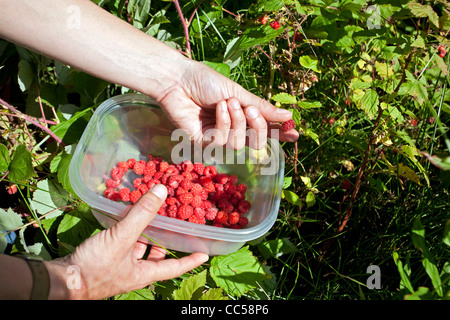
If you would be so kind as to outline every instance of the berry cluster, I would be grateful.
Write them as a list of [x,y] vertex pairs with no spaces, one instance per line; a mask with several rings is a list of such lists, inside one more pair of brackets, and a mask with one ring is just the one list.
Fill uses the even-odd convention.
[[438,47],[438,53],[441,58],[444,58],[447,52],[444,46],[443,47],[442,45]]
[[[173,164],[165,161],[160,157],[149,155],[148,161],[131,159],[119,162],[110,172],[110,176],[105,181],[106,190],[104,192],[105,197],[111,200],[134,204],[139,198],[156,184],[163,184],[167,187],[168,193],[166,200],[158,211],[160,215],[179,219],[200,224],[208,224],[219,227],[242,228],[248,224],[248,218],[244,216],[250,209],[251,205],[245,195],[247,188],[246,184],[239,183],[236,176],[218,172],[213,165],[206,166],[201,163],[193,163],[187,160],[180,164]],[[123,178],[128,171],[134,172],[138,176],[132,181],[133,187],[121,187]]]

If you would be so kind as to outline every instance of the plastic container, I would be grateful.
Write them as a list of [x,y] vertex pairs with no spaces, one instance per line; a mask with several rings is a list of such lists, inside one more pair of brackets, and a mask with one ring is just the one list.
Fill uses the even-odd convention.
[[[139,94],[125,94],[108,99],[97,108],[86,128],[74,152],[69,171],[70,182],[77,195],[90,206],[96,218],[104,228],[109,228],[126,215],[130,207],[122,203],[109,200],[103,196],[105,178],[117,163],[130,158],[147,159],[148,154],[160,156],[171,162],[178,163],[185,159],[197,162],[200,160],[206,164],[214,164],[218,171],[236,175],[241,183],[245,183],[248,187],[246,195],[252,206],[247,215],[250,223],[243,229],[220,228],[207,225],[202,225],[163,216],[157,215],[143,233],[141,240],[169,249],[184,252],[202,252],[212,255],[228,254],[239,249],[247,242],[258,238],[266,234],[276,221],[280,202],[284,170],[284,157],[278,141],[270,138],[266,149],[257,151],[247,147],[237,151],[221,148],[222,158],[215,153],[220,154],[216,148],[214,155],[207,149],[192,145],[189,140],[183,138],[156,103],[149,97]],[[178,151],[176,157],[172,154],[174,150]],[[182,146],[190,145],[190,150]]]

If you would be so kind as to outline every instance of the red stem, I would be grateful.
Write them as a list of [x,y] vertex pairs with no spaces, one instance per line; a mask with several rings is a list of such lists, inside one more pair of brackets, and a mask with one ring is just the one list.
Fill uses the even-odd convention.
[[189,38],[189,34],[188,25],[184,17],[178,0],[173,0],[173,1],[175,5],[179,16],[182,23],[186,40],[187,53],[189,58],[191,58],[191,50]]

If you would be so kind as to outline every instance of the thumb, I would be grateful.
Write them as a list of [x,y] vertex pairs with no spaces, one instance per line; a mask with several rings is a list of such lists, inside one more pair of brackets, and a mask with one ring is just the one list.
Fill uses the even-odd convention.
[[140,235],[143,231],[154,218],[167,196],[167,190],[165,186],[161,184],[157,184],[140,198],[132,207],[124,218],[114,226],[115,230],[120,236],[120,238],[129,240],[130,244],[134,244],[138,239]]

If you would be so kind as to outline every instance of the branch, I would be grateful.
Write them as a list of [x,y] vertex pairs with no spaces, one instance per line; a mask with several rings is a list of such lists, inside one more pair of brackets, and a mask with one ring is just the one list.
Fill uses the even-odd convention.
[[48,134],[58,143],[64,146],[65,145],[60,138],[53,133],[50,129],[34,120],[32,118],[25,114],[21,112],[6,102],[4,100],[0,99],[0,104],[1,104],[7,108],[27,121],[44,131]]
[[173,0],[173,1],[175,5],[179,16],[182,23],[186,41],[187,53],[188,57],[192,59],[190,43],[189,38],[189,34],[188,25],[184,17],[178,0]]

